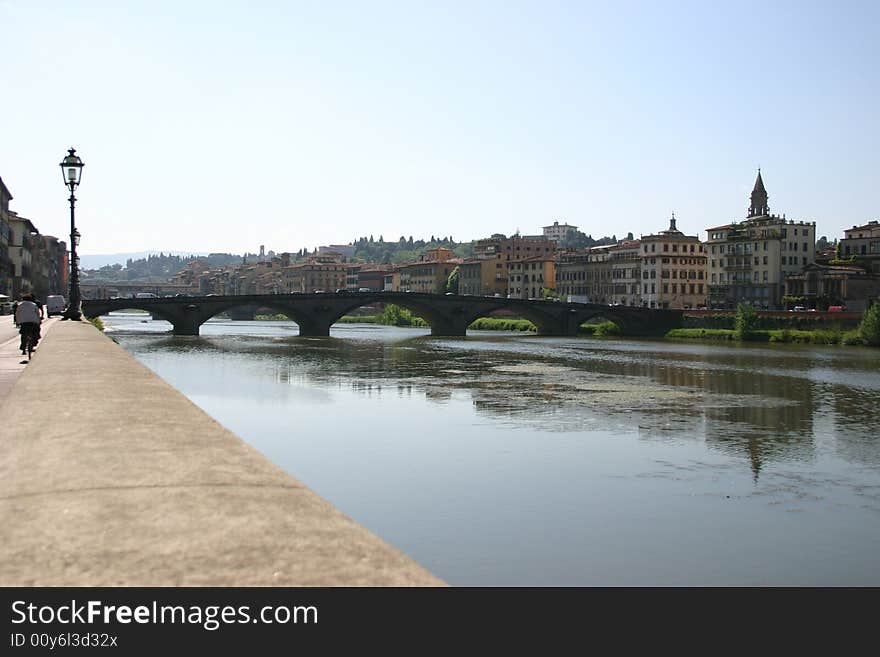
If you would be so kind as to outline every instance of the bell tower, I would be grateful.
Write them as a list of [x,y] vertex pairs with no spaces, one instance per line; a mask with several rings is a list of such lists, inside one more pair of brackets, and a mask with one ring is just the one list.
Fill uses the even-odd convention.
[[768,195],[765,189],[759,167],[758,173],[753,190],[751,193],[751,205],[750,203],[748,218],[769,215]]

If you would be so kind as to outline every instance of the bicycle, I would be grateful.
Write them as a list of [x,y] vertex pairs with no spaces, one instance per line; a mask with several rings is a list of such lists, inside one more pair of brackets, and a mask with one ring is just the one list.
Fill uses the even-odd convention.
[[22,336],[24,344],[24,348],[22,349],[23,355],[27,355],[29,362],[36,347],[38,342],[38,325],[22,325],[22,328],[27,334]]

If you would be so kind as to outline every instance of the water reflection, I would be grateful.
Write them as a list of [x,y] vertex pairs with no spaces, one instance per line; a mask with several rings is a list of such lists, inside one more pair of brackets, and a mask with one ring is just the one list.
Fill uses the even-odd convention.
[[[877,555],[867,547],[880,539],[880,449],[876,429],[880,415],[880,351],[861,349],[673,344],[660,341],[614,341],[480,334],[440,341],[413,330],[354,326],[334,330],[330,338],[298,338],[291,326],[219,322],[206,324],[203,337],[186,338],[132,331],[115,333],[124,347],[269,456],[355,517],[453,583],[736,583],[865,583],[864,572],[880,572]],[[815,562],[808,566],[765,555],[767,539],[781,548],[780,555],[813,546]],[[635,546],[653,546],[656,564],[643,563]],[[486,551],[504,554],[488,565]]]
[[[879,461],[877,440],[865,438],[865,427],[878,423],[878,366],[876,353],[871,360],[851,356],[836,369],[813,366],[826,355],[803,351],[671,349],[664,343],[642,343],[639,351],[598,340],[512,340],[507,336],[491,336],[478,340],[435,340],[423,336],[376,339],[376,330],[343,338],[255,337],[139,337],[145,348],[172,354],[245,354],[260,366],[259,370],[279,383],[340,388],[378,399],[385,393],[408,397],[417,394],[429,403],[444,404],[457,392],[467,395],[477,413],[511,426],[538,426],[543,431],[567,431],[611,427],[635,428],[645,440],[671,435],[705,441],[710,448],[745,460],[756,481],[763,467],[775,461],[809,461],[815,456],[814,421],[816,399],[832,405],[835,430],[842,439],[839,455],[873,465]],[[854,369],[864,390],[844,383],[846,369]]]

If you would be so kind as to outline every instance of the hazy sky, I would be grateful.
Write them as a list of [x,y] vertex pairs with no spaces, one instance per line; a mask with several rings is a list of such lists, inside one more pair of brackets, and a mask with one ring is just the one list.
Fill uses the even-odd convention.
[[290,251],[372,235],[389,239],[450,235],[461,242],[498,232],[534,234],[555,220],[572,223],[595,236],[664,230],[674,209],[680,230],[705,237],[705,228],[744,217],[757,168],[761,166],[773,211],[817,223],[817,234],[842,237],[842,229],[879,217],[880,2],[514,2],[464,1],[260,2],[0,0],[3,100],[0,104],[0,174],[14,196],[11,208],[33,220],[41,232],[64,237],[69,231],[67,196],[58,164],[72,144],[86,163],[76,211],[84,254],[147,250],[252,251]]

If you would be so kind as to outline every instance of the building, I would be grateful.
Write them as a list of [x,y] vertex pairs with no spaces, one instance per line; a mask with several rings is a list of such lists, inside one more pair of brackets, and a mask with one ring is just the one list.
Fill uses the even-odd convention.
[[369,265],[360,268],[357,277],[357,284],[355,290],[366,289],[370,291],[382,291],[385,286],[385,277],[394,271],[392,265]]
[[641,267],[642,260],[640,240],[624,240],[607,250],[611,271],[611,293],[609,303],[616,305],[641,306],[641,290],[642,286]]
[[544,255],[540,255],[519,260],[515,260],[508,263],[507,297],[511,298],[530,299],[540,299],[544,297],[544,289],[556,289],[555,258]]
[[506,269],[501,261],[495,258],[471,258],[463,260],[459,267],[459,294],[483,296],[506,296],[508,284]]
[[32,291],[38,299],[43,300],[50,295],[61,295],[66,297],[68,293],[67,254],[66,243],[53,236],[43,235],[37,235],[32,241]]
[[856,258],[871,272],[880,274],[880,222],[873,220],[862,226],[855,226],[844,231],[845,237],[839,242],[840,248],[839,257],[844,258]]
[[12,296],[18,298],[21,294],[33,292],[33,253],[37,246],[39,239],[39,232],[30,220],[20,216],[11,210],[7,213],[10,230],[9,252],[12,268]]
[[566,223],[561,225],[557,220],[552,225],[543,227],[543,237],[558,244],[576,236],[578,232],[578,227]]
[[405,291],[438,294],[445,293],[449,277],[453,270],[462,263],[462,259],[452,258],[452,250],[445,248],[440,247],[428,251],[421,261],[401,264],[398,269],[400,276],[399,289]]
[[11,194],[1,178],[0,179],[0,294],[11,297],[13,294],[13,267],[10,254],[10,248],[12,237],[11,229],[8,218],[9,208],[9,201],[13,198]]
[[[508,264],[512,262],[540,256],[547,258],[554,259],[556,254],[556,243],[543,236],[523,236],[516,234],[508,238],[502,234],[495,234],[488,238],[478,240],[474,245],[474,258],[494,261],[494,274],[490,287],[483,294],[508,294],[510,290]],[[489,268],[493,268],[488,265],[481,265]]]
[[554,256],[556,252],[556,243],[542,236],[528,236],[514,235],[508,238],[502,234],[496,234],[491,237],[478,240],[474,246],[474,257],[490,257],[504,263],[514,260],[519,260],[536,256]]
[[586,303],[606,304],[610,303],[613,288],[612,279],[612,267],[609,252],[614,245],[602,245],[593,247],[587,249],[585,280],[587,293],[586,298]]
[[852,312],[862,312],[868,309],[873,302],[880,301],[880,274],[869,271],[864,267],[853,265],[828,265],[813,263],[806,266],[800,274],[787,276],[785,283],[785,296],[798,299],[797,303],[805,307],[826,310],[830,306],[842,306]]
[[587,287],[586,278],[589,255],[587,251],[565,251],[558,254],[556,264],[556,290],[561,299],[568,302],[587,303]]
[[339,255],[324,256],[318,255],[311,257],[305,262],[283,267],[281,281],[281,291],[288,293],[311,293],[319,291],[328,292],[346,288],[346,282],[347,268]]
[[673,212],[668,230],[653,235],[641,236],[641,280],[642,286],[641,305],[650,308],[677,309],[695,309],[706,305],[707,292],[705,247],[700,241],[698,236],[688,236],[677,229],[675,216]]
[[815,222],[797,222],[770,213],[767,193],[759,170],[752,194],[748,215],[745,220],[707,229],[708,237],[706,244],[709,261],[709,302],[712,307],[732,308],[742,301],[758,308],[773,309],[781,307],[786,277],[799,274],[803,269],[815,261]]
[[354,257],[356,250],[356,246],[350,244],[348,245],[339,245],[319,246],[317,255],[324,256],[328,256],[334,254],[338,254],[345,258],[350,258]]

